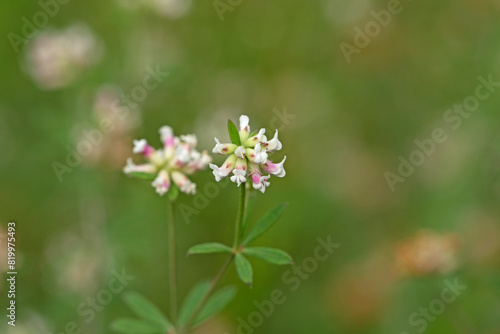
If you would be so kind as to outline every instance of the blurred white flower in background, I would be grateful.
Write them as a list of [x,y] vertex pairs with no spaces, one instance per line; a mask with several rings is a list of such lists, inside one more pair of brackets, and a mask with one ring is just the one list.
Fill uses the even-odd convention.
[[50,333],[52,329],[48,326],[47,321],[43,316],[29,309],[25,309],[23,312],[23,316],[18,318],[19,320],[16,319],[16,325],[15,327],[8,325],[5,334],[22,334],[45,333]]
[[35,36],[26,49],[26,63],[27,71],[40,86],[46,89],[55,89],[67,86],[74,82],[82,73],[100,60],[102,53],[102,46],[97,40],[94,34],[85,24],[78,23],[61,30],[48,29],[40,32]]
[[[106,85],[99,88],[94,99],[93,110],[93,117],[96,125],[92,128],[88,129],[82,126],[75,130],[75,137],[76,147],[83,145],[87,142],[91,142],[92,149],[88,155],[84,156],[84,162],[87,166],[94,167],[98,166],[113,170],[122,168],[123,163],[129,155],[129,144],[131,140],[131,131],[136,128],[141,124],[140,109],[135,109],[122,105],[122,91],[117,87],[110,85]],[[109,125],[109,127],[103,128],[103,124]]]
[[76,293],[85,296],[94,293],[99,286],[102,276],[103,271],[108,267],[111,262],[111,255],[105,251],[99,236],[92,234],[90,239],[86,239],[82,237],[77,233],[67,230],[51,238],[48,242],[44,252],[45,258],[44,265],[51,269],[43,273],[46,275],[45,282],[47,290],[51,293],[57,293],[63,295],[70,293]]
[[118,0],[120,4],[124,7],[128,9],[136,10],[142,7],[147,8],[162,16],[173,18],[179,18],[185,16],[189,11],[191,7],[192,1],[190,0]]
[[157,10],[160,14],[174,18],[181,17],[187,14],[191,6],[191,0],[143,0],[144,2],[149,3],[152,8]]
[[333,26],[351,25],[357,21],[362,21],[365,16],[369,13],[373,5],[371,0],[353,0],[349,1],[333,0],[323,0],[322,4],[324,8],[323,12],[327,19],[329,23]]

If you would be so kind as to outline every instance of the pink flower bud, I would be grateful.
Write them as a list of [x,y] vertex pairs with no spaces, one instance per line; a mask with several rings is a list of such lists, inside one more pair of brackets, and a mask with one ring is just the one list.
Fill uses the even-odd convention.
[[217,166],[213,164],[209,164],[210,168],[213,170],[213,174],[215,177],[217,182],[218,182],[223,178],[227,177],[235,167],[237,158],[234,154],[231,154],[222,165],[220,168]]
[[187,194],[195,194],[196,192],[196,184],[192,183],[184,174],[178,171],[173,171],[172,174],[172,179],[175,184],[179,187],[180,191],[181,191]]
[[146,139],[142,139],[140,140],[134,140],[133,142],[134,144],[133,153],[139,154],[143,154],[146,158],[149,158],[155,151],[152,147],[148,145]]
[[167,171],[163,170],[162,169],[154,181],[152,182],[152,186],[155,188],[157,193],[161,196],[162,196],[169,190],[170,186],[170,179]]
[[279,163],[277,164],[273,163],[269,160],[267,160],[265,164],[263,164],[262,168],[265,172],[269,173],[278,177],[284,177],[286,174],[285,170],[283,167],[283,165],[286,159],[286,155],[283,160]]

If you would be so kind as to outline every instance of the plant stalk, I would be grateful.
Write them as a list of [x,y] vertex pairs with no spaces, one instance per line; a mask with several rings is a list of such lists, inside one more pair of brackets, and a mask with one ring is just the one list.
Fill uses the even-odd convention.
[[238,251],[237,247],[239,247],[240,239],[240,233],[242,226],[245,213],[246,205],[246,186],[245,184],[241,186],[240,194],[239,205],[238,213],[235,225],[235,233],[234,237],[233,250]]
[[169,207],[168,231],[169,253],[169,282],[170,304],[170,311],[171,319],[175,324],[177,317],[177,278],[176,255],[176,238],[175,233],[176,233],[174,209],[174,201],[168,199]]
[[233,260],[235,255],[235,253],[239,251],[238,249],[240,240],[240,232],[246,208],[247,201],[246,200],[246,190],[245,185],[242,185],[240,192],[239,206],[235,226],[235,231],[233,247],[233,253],[231,253],[216,276],[213,279],[209,288],[209,289],[195,310],[190,318],[186,323],[186,328],[189,328],[191,324],[193,324],[196,318],[214,291],[217,285]]

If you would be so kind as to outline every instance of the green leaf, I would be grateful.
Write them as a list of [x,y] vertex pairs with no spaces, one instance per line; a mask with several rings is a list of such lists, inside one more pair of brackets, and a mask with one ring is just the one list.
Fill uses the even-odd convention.
[[205,296],[208,291],[210,287],[210,283],[207,279],[196,284],[190,291],[184,301],[179,313],[178,322],[179,327],[186,325],[186,322],[190,319],[194,312]]
[[273,264],[280,265],[285,265],[294,263],[290,255],[283,251],[278,249],[265,247],[251,247],[249,248],[244,248],[243,253],[247,255],[259,258],[267,261]]
[[171,322],[168,319],[158,308],[143,296],[138,293],[134,292],[129,292],[124,295],[124,299],[126,303],[131,309],[135,313],[140,317],[147,321],[151,324],[156,326],[155,328],[159,329],[165,332],[172,326]]
[[230,137],[232,143],[237,145],[240,146],[241,144],[239,133],[234,123],[230,120],[228,120],[228,130]]
[[127,175],[131,177],[134,177],[145,180],[153,180],[156,178],[156,174],[147,173],[143,172],[131,172],[127,174]]
[[239,253],[235,255],[235,262],[238,275],[241,280],[245,283],[251,287],[252,285],[252,281],[253,271],[252,267],[250,263],[243,255]]
[[195,325],[198,325],[214,316],[224,309],[228,304],[232,301],[236,294],[236,288],[232,286],[228,286],[218,291],[211,296],[208,300],[205,306],[203,307],[195,321]]
[[286,203],[281,203],[276,206],[272,209],[256,223],[252,230],[251,230],[243,243],[245,245],[255,240],[264,233],[277,221],[288,204]]
[[124,319],[119,319],[115,321],[111,324],[111,329],[115,331],[120,333],[135,334],[158,334],[165,333],[166,331],[148,323],[139,320],[123,318]]
[[179,194],[179,188],[173,184],[171,184],[170,188],[167,194],[169,199],[169,200],[174,201],[176,200]]
[[256,130],[252,132],[249,136],[249,138],[250,138],[258,134],[258,131]]
[[230,253],[233,251],[230,247],[220,243],[213,242],[211,243],[205,243],[196,245],[192,247],[188,250],[188,255],[195,254],[199,254],[220,253]]
[[240,239],[244,236],[250,215],[253,210],[257,192],[251,190],[250,193],[247,204],[241,230]]

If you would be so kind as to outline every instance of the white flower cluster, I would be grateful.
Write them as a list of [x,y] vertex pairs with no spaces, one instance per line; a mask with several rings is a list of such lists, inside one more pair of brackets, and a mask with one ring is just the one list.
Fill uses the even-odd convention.
[[205,150],[201,153],[195,150],[197,143],[197,139],[195,135],[182,135],[179,137],[175,137],[171,128],[167,126],[162,126],[159,131],[162,141],[164,145],[163,149],[156,150],[149,145],[145,139],[135,140],[133,152],[137,154],[142,154],[148,163],[139,165],[135,165],[130,157],[127,164],[124,168],[124,172],[129,175],[141,177],[152,178],[156,177],[152,183],[158,194],[163,195],[168,192],[171,186],[171,181],[183,192],[187,194],[196,194],[196,185],[185,176],[206,168],[212,159]]
[[210,165],[217,182],[233,173],[230,180],[239,186],[246,181],[249,176],[254,189],[257,189],[264,193],[269,184],[270,175],[263,175],[261,171],[279,177],[284,177],[286,173],[283,167],[286,157],[279,163],[274,163],[267,158],[269,154],[281,149],[282,145],[278,138],[278,130],[270,141],[265,135],[265,129],[250,134],[249,118],[243,114],[240,118],[239,137],[240,145],[232,143],[224,144],[215,138],[216,145],[213,149],[213,152],[221,155],[229,155],[225,162],[219,167],[211,163]]

